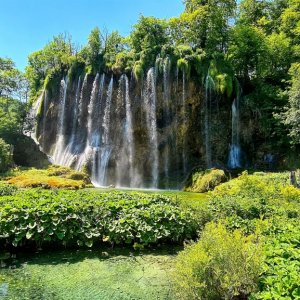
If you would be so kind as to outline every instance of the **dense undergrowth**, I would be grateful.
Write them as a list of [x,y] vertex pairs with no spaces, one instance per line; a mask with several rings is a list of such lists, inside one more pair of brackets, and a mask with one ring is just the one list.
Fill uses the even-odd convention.
[[[4,183],[0,183],[0,242],[2,246],[24,246],[45,247],[56,245],[90,247],[104,242],[110,245],[119,244],[127,244],[136,249],[162,243],[187,242],[186,249],[179,254],[175,267],[174,281],[178,299],[300,299],[300,190],[289,184],[288,173],[255,173],[249,176],[246,172],[237,178],[220,185],[201,199],[180,197],[175,197],[170,193],[164,196],[149,193],[118,191],[82,191],[35,189],[24,190]],[[190,242],[198,237],[198,242]]]
[[3,244],[10,244],[18,246],[35,243],[39,245],[52,243],[71,246],[77,243],[80,247],[84,245],[90,247],[95,243],[102,242],[134,244],[134,246],[141,246],[163,242],[177,242],[189,238],[195,237],[196,231],[195,219],[190,209],[183,210],[171,200],[163,196],[134,193],[113,192],[105,193],[96,193],[84,191],[79,192],[71,191],[52,191],[37,189],[19,191],[9,196],[0,197],[0,238]]
[[300,212],[300,190],[290,185],[287,173],[274,174],[256,173],[249,175],[245,172],[239,177],[219,186],[210,193],[210,198],[205,208],[211,222],[207,224],[198,242],[188,247],[179,255],[176,267],[178,294],[180,298],[197,299],[300,299],[300,228],[299,224]]

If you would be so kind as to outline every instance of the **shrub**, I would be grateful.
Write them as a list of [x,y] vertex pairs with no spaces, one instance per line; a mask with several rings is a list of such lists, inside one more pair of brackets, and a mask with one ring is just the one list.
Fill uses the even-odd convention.
[[39,244],[46,242],[62,244],[62,245],[73,244],[92,246],[94,242],[109,241],[113,243],[124,243],[131,244],[135,243],[145,245],[163,242],[176,242],[195,237],[196,233],[196,223],[193,215],[190,210],[181,208],[170,199],[159,195],[149,195],[138,193],[124,193],[118,192],[102,193],[66,191],[60,190],[54,191],[34,190],[21,191],[13,196],[0,197],[0,240],[16,246],[22,245],[33,241]]
[[15,186],[0,182],[0,196],[5,196],[12,195],[17,191],[17,187],[15,187]]
[[260,272],[261,257],[261,246],[257,242],[254,236],[244,237],[240,231],[228,232],[223,225],[218,225],[210,222],[205,228],[200,239],[197,243],[186,247],[186,249],[178,255],[174,272],[175,284],[178,296],[182,299],[234,299],[238,297],[243,298],[257,290],[257,285]]
[[8,170],[12,165],[13,163],[12,154],[12,150],[11,146],[7,144],[4,140],[0,138],[0,172],[4,172]]
[[244,172],[241,176],[217,187],[210,194],[211,199],[209,205],[208,205],[212,215],[217,219],[237,216],[245,220],[250,219],[269,218],[276,215],[281,216],[287,216],[290,218],[294,218],[300,215],[300,207],[298,204],[300,200],[300,190],[288,184],[288,173],[270,174],[265,173],[250,175]]
[[192,174],[188,180],[186,184],[184,189],[185,191],[194,192],[198,192],[203,193],[213,189],[221,183],[226,181],[226,176],[223,170],[213,169],[209,169],[211,170],[202,171],[198,171]]

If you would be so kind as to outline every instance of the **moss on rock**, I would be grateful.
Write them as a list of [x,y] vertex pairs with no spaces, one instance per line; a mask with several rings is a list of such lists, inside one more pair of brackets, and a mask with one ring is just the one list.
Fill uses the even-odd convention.
[[184,189],[184,191],[192,192],[196,192],[203,193],[213,189],[220,184],[228,180],[223,170],[217,169],[208,169],[210,170],[201,171],[197,171],[191,174],[191,175],[186,182]]

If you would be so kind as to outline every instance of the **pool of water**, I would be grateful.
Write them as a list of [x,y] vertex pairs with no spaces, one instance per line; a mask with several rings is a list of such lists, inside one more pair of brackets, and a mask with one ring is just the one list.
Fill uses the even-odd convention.
[[117,249],[85,250],[42,252],[24,255],[18,254],[15,259],[11,260],[5,268],[0,269],[0,299],[19,300],[31,299],[42,300],[98,300],[107,299],[111,300],[134,299],[138,300],[169,299],[175,299],[172,290],[172,270],[174,261],[178,248],[168,248],[139,252],[135,252],[128,249]]

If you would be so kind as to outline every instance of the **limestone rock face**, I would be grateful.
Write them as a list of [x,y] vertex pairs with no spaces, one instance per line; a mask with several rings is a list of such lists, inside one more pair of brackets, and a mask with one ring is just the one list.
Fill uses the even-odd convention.
[[[44,152],[53,157],[55,163],[72,167],[79,170],[86,167],[89,171],[94,184],[101,186],[113,186],[141,188],[181,188],[185,179],[195,167],[207,168],[207,151],[210,151],[212,165],[222,167],[226,165],[231,137],[231,99],[224,99],[220,96],[210,95],[209,104],[203,85],[191,79],[187,80],[181,73],[157,74],[153,68],[142,80],[138,81],[128,74],[119,76],[109,74],[88,75],[72,78],[64,78],[53,83],[51,88],[45,91],[36,133],[39,142]],[[204,124],[209,120],[209,132]]]

